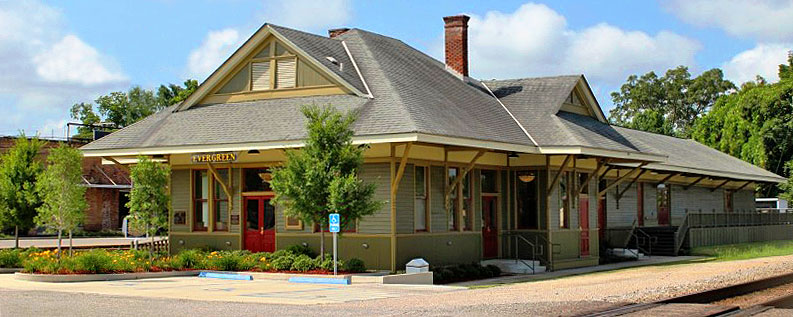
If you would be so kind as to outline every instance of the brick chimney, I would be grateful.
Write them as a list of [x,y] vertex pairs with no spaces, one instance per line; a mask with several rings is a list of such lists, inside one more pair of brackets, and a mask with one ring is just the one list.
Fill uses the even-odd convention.
[[329,29],[328,32],[330,38],[334,38],[340,35],[345,33],[351,29],[347,28],[337,28],[335,29]]
[[443,18],[445,25],[445,61],[447,68],[451,69],[465,77],[469,76],[468,61],[468,22],[471,18],[463,14],[454,16],[448,16]]

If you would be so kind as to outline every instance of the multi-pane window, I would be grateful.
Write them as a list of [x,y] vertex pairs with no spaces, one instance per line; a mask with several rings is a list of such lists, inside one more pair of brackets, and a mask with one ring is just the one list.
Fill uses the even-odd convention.
[[460,184],[460,188],[462,192],[462,203],[461,216],[463,223],[463,230],[473,230],[473,224],[474,215],[473,206],[472,183],[472,178],[470,177],[470,173],[466,173],[465,177]]
[[[449,197],[449,201],[447,205],[448,209],[447,211],[448,215],[448,226],[449,230],[455,231],[458,230],[458,217],[460,205],[458,200],[459,194],[458,196],[457,190],[451,190]],[[459,169],[455,167],[450,167],[448,170],[448,184],[450,185],[454,183],[458,175]]]
[[[229,217],[229,198],[220,182],[214,179],[213,196],[214,224],[213,231],[228,231]],[[229,174],[229,169],[218,169],[217,172],[219,178],[228,184]]]
[[428,207],[428,195],[427,197],[428,189],[427,172],[428,168],[425,166],[415,166],[414,189],[414,194],[415,230],[418,231],[427,231]]
[[559,228],[569,228],[570,222],[570,200],[570,187],[568,186],[570,183],[570,172],[564,172],[559,178],[559,187],[558,185],[559,195],[558,205],[559,211]]
[[210,220],[209,213],[209,176],[207,170],[195,170],[193,177],[193,209],[194,213],[193,220],[193,231],[204,231],[208,230]]

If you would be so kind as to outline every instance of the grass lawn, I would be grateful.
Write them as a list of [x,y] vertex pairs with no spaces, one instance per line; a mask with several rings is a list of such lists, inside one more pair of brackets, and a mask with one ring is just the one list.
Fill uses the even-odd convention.
[[748,259],[762,257],[774,256],[793,255],[793,241],[786,240],[780,241],[772,241],[751,243],[701,247],[692,249],[692,255],[708,256],[714,258],[719,261],[724,261]]

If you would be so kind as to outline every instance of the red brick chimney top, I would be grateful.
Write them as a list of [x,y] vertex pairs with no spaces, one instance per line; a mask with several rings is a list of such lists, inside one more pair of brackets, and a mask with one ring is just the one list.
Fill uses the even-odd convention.
[[340,35],[345,33],[351,29],[347,28],[336,28],[334,29],[329,29],[328,32],[330,38],[334,38]]
[[459,74],[466,77],[469,75],[468,68],[468,22],[471,18],[463,14],[454,16],[448,16],[443,18],[445,25],[445,60],[447,67],[453,70]]

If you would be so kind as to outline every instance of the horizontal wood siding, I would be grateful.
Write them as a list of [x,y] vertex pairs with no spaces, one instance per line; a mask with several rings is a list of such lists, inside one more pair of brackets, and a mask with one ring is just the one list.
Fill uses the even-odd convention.
[[[414,211],[415,207],[414,194],[414,175],[415,173],[413,164],[407,164],[398,188],[396,202],[397,233],[410,233],[414,232]],[[399,168],[399,163],[397,163],[395,168]]]
[[[617,197],[618,193],[626,188],[628,181],[612,188],[606,193],[607,207],[607,228],[624,227],[628,227],[632,225],[637,216],[638,201],[637,188],[637,184],[632,184],[630,187],[617,202]],[[614,180],[610,180],[607,184],[612,184]]]
[[733,194],[733,211],[752,211],[756,209],[755,200],[755,191],[752,189],[743,189]]
[[190,174],[190,170],[173,170],[171,174],[171,203],[172,213],[177,211],[186,213],[186,220],[184,225],[172,225],[171,231],[180,232],[185,232],[190,230],[190,224],[192,221],[191,209]]
[[430,169],[430,220],[431,232],[444,232],[448,231],[448,220],[444,200],[444,194],[446,178],[445,169],[441,166],[431,166]]
[[376,164],[364,164],[360,171],[360,176],[363,181],[367,183],[372,183],[376,185],[375,195],[375,199],[381,201],[385,202],[379,211],[372,215],[362,218],[359,223],[359,228],[358,232],[362,233],[387,234],[391,232],[390,225],[390,165],[387,163],[380,163]]

